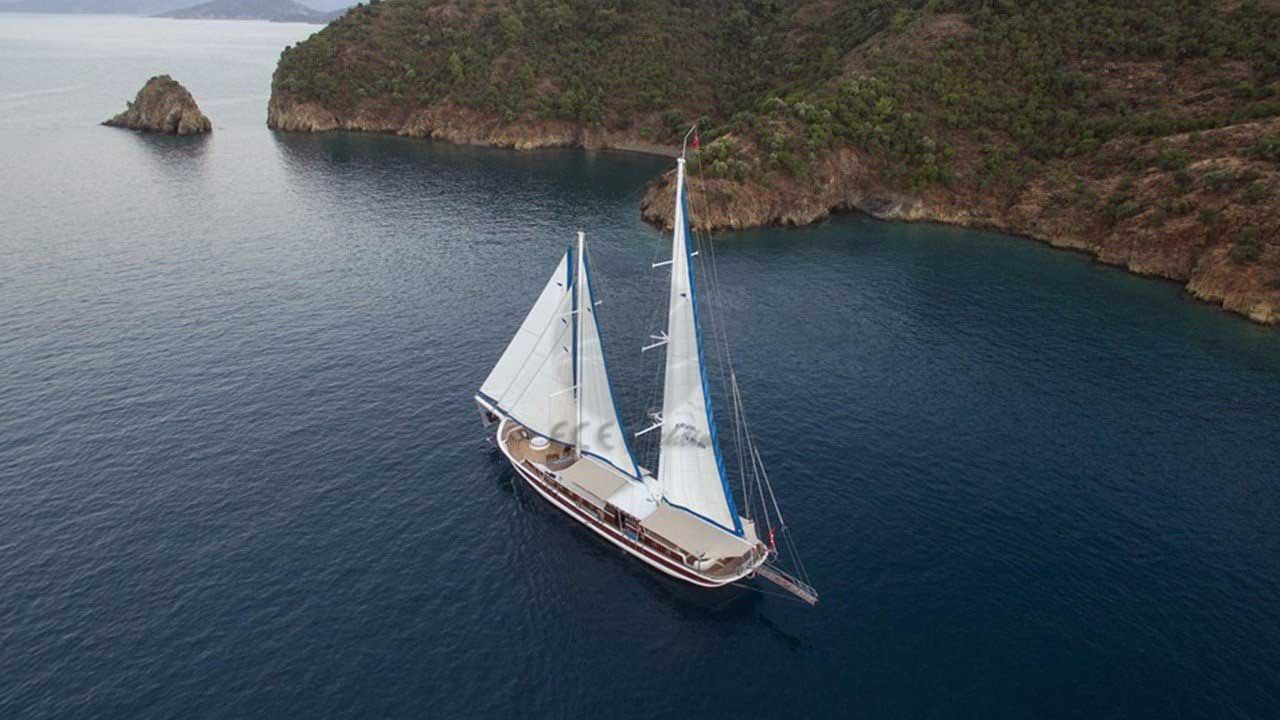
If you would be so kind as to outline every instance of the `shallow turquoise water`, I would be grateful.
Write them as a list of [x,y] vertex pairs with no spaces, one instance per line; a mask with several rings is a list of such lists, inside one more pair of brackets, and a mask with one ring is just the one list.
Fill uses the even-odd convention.
[[[637,425],[651,394],[655,360],[636,353],[662,300],[663,277],[646,269],[665,241],[637,217],[642,186],[666,161],[620,154],[553,151],[519,154],[384,137],[275,135],[263,127],[270,70],[280,48],[315,30],[311,26],[6,15],[0,23],[0,543],[0,717],[149,717],[838,715],[856,717],[1275,717],[1280,697],[1280,335],[1188,299],[1176,285],[1142,279],[1013,237],[846,217],[805,230],[769,229],[727,236],[718,245],[722,308],[765,459],[824,602],[812,610],[771,597],[695,593],[670,585],[563,519],[521,486],[483,439],[470,399],[576,229],[587,229],[606,310],[608,351],[624,417]],[[96,127],[154,72],[171,72],[214,119],[215,134],[189,142]]]

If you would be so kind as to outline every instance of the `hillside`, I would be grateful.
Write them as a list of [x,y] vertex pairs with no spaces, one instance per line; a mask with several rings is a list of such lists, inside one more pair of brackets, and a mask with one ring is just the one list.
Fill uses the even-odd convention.
[[322,12],[291,0],[212,0],[201,4],[163,13],[159,17],[183,19],[253,19],[280,22],[305,22],[323,24],[340,15],[344,11]]
[[[1186,283],[1190,292],[1262,322],[1280,323],[1280,2],[1197,0],[1026,0],[871,0],[857,4],[793,0],[615,0],[607,3],[582,0],[386,0],[354,9],[307,41],[284,51],[273,81],[268,124],[283,130],[369,130],[513,147],[568,145],[644,148],[673,145],[691,121],[702,127],[702,147],[690,163],[705,184],[705,204],[691,208],[696,222],[709,228],[812,222],[834,210],[857,209],[883,217],[992,227],[1091,252],[1102,261]],[[656,180],[644,205],[646,216],[659,221],[669,211],[669,177]]]

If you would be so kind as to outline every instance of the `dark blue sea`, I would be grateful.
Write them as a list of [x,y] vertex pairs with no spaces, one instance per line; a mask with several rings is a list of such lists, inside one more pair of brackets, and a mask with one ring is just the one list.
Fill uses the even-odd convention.
[[[560,515],[520,484],[485,438],[470,400],[576,231],[588,232],[619,405],[634,431],[646,413],[657,359],[638,354],[664,296],[664,275],[647,267],[667,241],[638,217],[644,182],[668,165],[663,158],[575,151],[507,152],[388,137],[275,135],[264,127],[270,74],[281,48],[314,32],[314,25],[0,15],[0,718],[228,718],[423,717],[1280,718],[1280,334],[1189,299],[1176,284],[1136,277],[1021,238],[844,216],[808,229],[767,229],[719,238],[720,302],[747,404],[780,500],[823,601],[814,609],[770,595],[689,591],[660,578]],[[158,138],[97,126],[160,71],[186,83],[216,126],[205,139]]]

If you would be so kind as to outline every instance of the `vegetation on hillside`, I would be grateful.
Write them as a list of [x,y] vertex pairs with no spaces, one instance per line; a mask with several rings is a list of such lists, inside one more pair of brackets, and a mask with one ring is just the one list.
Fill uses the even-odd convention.
[[[1153,137],[1280,115],[1280,15],[1252,0],[1237,4],[1208,0],[873,0],[848,4],[776,0],[516,0],[501,2],[444,0],[378,0],[355,9],[306,42],[284,51],[276,81],[276,90],[341,111],[372,100],[401,104],[455,103],[512,120],[526,116],[635,128],[655,140],[670,140],[693,120],[700,118],[706,140],[731,132],[758,150],[749,160],[721,146],[709,167],[728,176],[777,170],[803,176],[819,153],[842,144],[890,154],[900,180],[917,186],[949,180],[952,136],[983,143],[989,150],[977,172],[982,180],[1016,184],[1035,164],[1089,153],[1116,136]],[[1182,72],[1212,78],[1214,101],[1185,107],[1160,104],[1161,86]],[[1157,62],[1163,67],[1137,87],[1109,87],[1097,66],[1116,62]],[[964,18],[955,35],[918,42],[892,42],[892,35],[910,33],[921,18],[950,14]],[[856,54],[858,47],[883,30],[891,39]]]
[[[1224,202],[1272,208],[1280,191],[1273,173],[1206,159],[1224,155],[1217,129],[1280,116],[1280,4],[1272,0],[565,0],[376,0],[357,7],[310,39],[283,52],[272,89],[295,102],[314,102],[337,113],[457,105],[511,122],[545,118],[629,132],[650,141],[672,143],[695,120],[703,133],[697,164],[708,177],[743,183],[816,186],[824,182],[824,161],[849,148],[875,167],[885,185],[908,192],[945,191],[1015,199],[1035,181],[1047,186],[1054,204],[1083,211],[1109,229],[1134,221],[1151,228],[1178,218],[1197,217],[1212,237],[1236,238],[1232,257],[1243,263],[1262,258],[1280,226],[1238,227],[1220,217]],[[1280,163],[1280,138],[1260,137],[1241,153],[1248,162]],[[1158,190],[1137,181],[1147,170],[1160,174]]]
[[358,7],[309,40],[283,53],[277,89],[343,110],[372,97],[419,103],[453,102],[513,119],[525,115],[615,126],[655,119],[672,131],[697,114],[722,119],[755,107],[761,100],[791,84],[815,85],[838,70],[840,57],[885,24],[897,8],[908,4],[897,0],[875,0],[838,6],[795,35],[805,3],[780,0],[516,0],[501,2],[452,0],[378,0]]

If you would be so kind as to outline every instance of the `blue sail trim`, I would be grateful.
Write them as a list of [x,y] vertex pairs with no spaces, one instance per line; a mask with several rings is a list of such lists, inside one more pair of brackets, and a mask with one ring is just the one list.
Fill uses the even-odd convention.
[[586,278],[587,312],[591,313],[596,325],[596,333],[600,343],[600,351],[602,363],[606,376],[607,385],[614,410],[615,418],[622,440],[623,445],[632,466],[631,472],[619,468],[611,462],[591,453],[584,453],[600,459],[636,480],[640,480],[641,474],[628,440],[628,434],[619,414],[610,374],[608,368],[604,345],[603,331],[598,317],[595,311],[595,302],[592,278],[588,255],[584,252],[582,260]]
[[[698,295],[694,278],[693,256],[688,223],[688,211],[685,195],[682,191],[679,201],[683,212],[686,261],[694,319],[694,334],[698,353],[700,374],[707,419],[717,467],[728,509],[733,520],[734,528],[729,531],[740,537],[744,536],[744,531],[728,481],[715,423],[707,375],[700,328],[700,316],[698,312]],[[681,508],[699,516],[708,519],[686,508]],[[719,527],[725,527],[718,523],[712,522]]]
[[663,502],[676,509],[694,516],[703,521],[736,536],[744,537],[744,533],[723,525],[715,520],[705,516],[687,507],[678,504],[663,496]]
[[567,441],[541,432],[534,429],[528,424],[515,416],[494,399],[481,391],[477,391],[477,396],[489,403],[494,409],[502,413],[509,419],[517,423],[534,435],[542,437],[550,441],[573,447],[573,443]]
[[[484,393],[477,391],[477,396],[491,405],[493,409],[505,415],[507,419],[517,423],[530,433],[548,440],[571,447],[575,447],[574,443],[539,432],[501,406],[496,400]],[[612,468],[629,480],[639,480],[639,474],[633,477],[629,471],[619,467],[607,458],[588,451],[583,451],[580,455],[592,458]],[[626,428],[620,428],[624,433]]]
[[629,481],[636,482],[643,482],[637,477],[632,476],[630,472],[624,469],[619,467],[608,459],[589,451],[581,451],[581,456],[585,457],[589,457],[599,462],[608,466],[616,471]]

